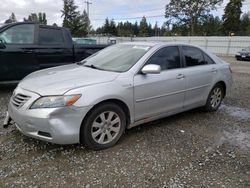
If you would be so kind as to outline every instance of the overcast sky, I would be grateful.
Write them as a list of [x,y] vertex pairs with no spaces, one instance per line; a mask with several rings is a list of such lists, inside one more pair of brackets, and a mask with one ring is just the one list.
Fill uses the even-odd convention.
[[[125,21],[127,20],[131,22],[139,21],[141,19],[130,19],[139,17],[140,18],[145,15],[146,17],[155,16],[147,19],[153,26],[157,20],[160,26],[165,20],[164,17],[164,9],[165,5],[170,1],[168,0],[91,0],[92,4],[90,7],[90,17],[92,26],[95,28],[102,25],[106,17],[114,18],[116,22],[121,21]],[[60,26],[62,24],[61,11],[59,11],[63,8],[63,4],[62,0],[1,0],[0,13],[0,23],[4,22],[10,16],[11,12],[14,12],[18,20],[21,21],[31,13],[45,12],[47,15],[48,24],[56,23]],[[224,8],[228,1],[229,0],[224,0],[223,4],[219,6],[218,10],[213,12],[214,15],[222,16]],[[86,7],[85,0],[75,0],[76,5],[79,7],[79,11],[83,11]],[[250,0],[245,0],[243,8],[243,12],[246,12],[250,10]]]

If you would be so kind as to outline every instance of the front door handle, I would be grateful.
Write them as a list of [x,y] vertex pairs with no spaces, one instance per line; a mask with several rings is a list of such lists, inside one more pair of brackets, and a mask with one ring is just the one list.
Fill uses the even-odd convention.
[[182,79],[186,77],[182,74],[180,74],[175,78],[180,79]]
[[212,68],[211,72],[213,73],[217,73],[217,69],[216,68]]

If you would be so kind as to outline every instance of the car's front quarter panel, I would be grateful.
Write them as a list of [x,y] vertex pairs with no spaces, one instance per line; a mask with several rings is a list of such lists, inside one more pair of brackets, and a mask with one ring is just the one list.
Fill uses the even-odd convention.
[[133,93],[133,77],[132,73],[128,72],[124,73],[121,73],[114,81],[103,83],[91,85],[75,89],[69,91],[64,95],[78,94],[82,94],[82,97],[73,105],[76,107],[87,107],[91,106],[92,107],[104,101],[111,100],[118,100],[126,104],[130,112],[130,119],[132,123],[134,120],[134,114]]

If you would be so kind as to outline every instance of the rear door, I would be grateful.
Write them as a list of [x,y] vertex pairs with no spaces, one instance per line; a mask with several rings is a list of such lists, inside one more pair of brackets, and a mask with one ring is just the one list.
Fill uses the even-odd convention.
[[73,63],[73,44],[67,42],[67,35],[66,37],[64,31],[62,28],[58,28],[46,26],[40,26],[39,29],[38,41],[39,47],[39,52],[38,56],[39,68],[42,69],[50,67],[58,66],[67,64],[72,63]]
[[137,121],[145,118],[149,118],[155,116],[165,113],[176,111],[180,111],[183,106],[185,90],[185,78],[183,74],[183,69],[181,63],[180,52],[178,46],[168,46],[170,47],[165,47],[159,50],[148,60],[146,64],[153,64],[160,65],[162,70],[160,74],[149,74],[145,75],[140,73],[134,76],[134,88],[135,120]]
[[35,32],[36,24],[19,24],[8,27],[0,33],[0,38],[5,47],[0,48],[0,81],[11,81],[20,80],[27,75],[32,72],[38,70],[38,65],[36,55],[37,57],[37,46],[35,43]]
[[204,105],[207,99],[210,88],[214,81],[213,81],[216,76],[217,72],[216,65],[212,59],[202,51],[198,48],[190,46],[182,46],[182,51],[186,68],[184,70],[184,74],[186,78],[186,89],[184,107],[187,108],[191,108],[199,106]]

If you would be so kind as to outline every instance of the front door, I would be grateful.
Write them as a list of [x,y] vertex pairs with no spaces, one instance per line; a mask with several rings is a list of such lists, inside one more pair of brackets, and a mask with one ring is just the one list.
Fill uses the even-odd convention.
[[185,89],[185,76],[183,75],[179,49],[177,46],[172,46],[168,47],[165,47],[159,50],[148,60],[146,64],[155,64],[160,65],[162,70],[160,74],[149,74],[145,75],[140,73],[134,76],[134,93],[135,115],[135,121],[136,121],[166,113],[173,111],[177,111],[182,109],[183,105]]
[[19,24],[8,28],[0,33],[0,42],[5,46],[0,49],[0,81],[9,81],[20,80],[27,75],[32,72],[38,70],[38,66],[37,62],[36,55],[37,50],[34,44],[35,42],[35,38],[34,34],[35,26],[34,24]]

